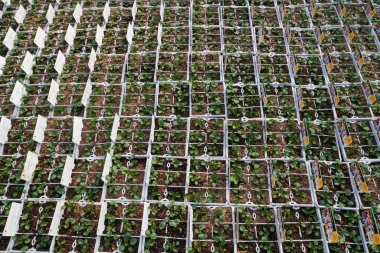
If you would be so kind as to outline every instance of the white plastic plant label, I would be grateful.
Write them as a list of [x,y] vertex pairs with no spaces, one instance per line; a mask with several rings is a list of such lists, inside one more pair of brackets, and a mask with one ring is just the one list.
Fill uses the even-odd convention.
[[52,24],[53,22],[53,20],[55,16],[55,11],[52,5],[50,3],[49,6],[46,16],[46,18],[49,24]]
[[54,67],[55,71],[56,70],[59,75],[61,75],[62,72],[65,64],[65,56],[59,49]]
[[19,221],[21,216],[22,210],[22,204],[20,203],[12,202],[8,217],[7,218],[7,219],[2,236],[15,236],[19,228]]
[[82,118],[74,116],[73,121],[73,131],[72,142],[79,145],[81,141],[81,135],[83,127],[83,123]]
[[80,19],[82,15],[83,12],[82,7],[78,2],[76,6],[76,7],[73,13],[73,16],[76,21],[76,23],[80,23]]
[[102,177],[101,177],[104,183],[107,183],[107,177],[109,174],[111,169],[112,163],[112,157],[110,153],[107,153],[106,158],[104,164],[102,175]]
[[69,24],[65,37],[65,41],[69,44],[68,45],[72,46],[74,42],[74,39],[76,35],[76,31],[74,27]]
[[60,183],[62,185],[68,187],[72,180],[72,171],[74,168],[75,167],[74,158],[70,157],[72,156],[67,156],[66,159],[62,175]]
[[88,80],[85,87],[81,101],[81,102],[83,106],[87,106],[89,98],[92,92],[92,85],[90,80]]
[[101,236],[102,235],[105,228],[105,216],[107,212],[107,203],[105,202],[103,202],[101,208],[99,218],[98,226],[97,231],[97,235]]
[[137,4],[136,0],[135,0],[133,4],[131,12],[132,12],[132,15],[134,21],[137,13]]
[[9,1],[11,0],[2,0],[2,1],[5,5],[9,6],[11,2]]
[[34,55],[33,55],[28,51],[27,51],[23,62],[21,66],[21,68],[28,76],[32,75],[32,71],[34,60]]
[[134,36],[133,27],[131,23],[130,22],[127,29],[127,33],[126,37],[129,44],[132,44],[132,40]]
[[8,133],[11,128],[11,120],[4,116],[2,116],[0,122],[0,144],[5,144],[8,140]]
[[[3,68],[6,62],[6,58],[2,56],[0,56],[0,70]],[[1,75],[1,71],[0,73]]]
[[57,202],[53,217],[49,230],[48,235],[51,236],[57,236],[60,222],[63,210],[64,202],[63,200],[59,200],[61,201],[57,201]]
[[96,43],[97,43],[99,47],[101,47],[103,38],[104,36],[104,30],[98,23],[97,27],[95,39],[96,39]]
[[59,90],[59,84],[54,80],[52,80],[49,91],[48,98],[47,97],[48,103],[49,101],[51,105],[55,106],[57,102],[57,97]]
[[112,128],[110,137],[112,141],[116,142],[117,136],[117,132],[120,125],[120,115],[119,117],[116,113],[115,115]]
[[17,81],[11,95],[10,100],[14,105],[19,106],[21,105],[22,99],[25,94],[26,96],[26,89],[24,85]]
[[92,47],[90,56],[88,66],[91,72],[95,71],[94,70],[95,63],[96,59],[96,53],[94,49]]
[[157,37],[158,45],[161,45],[162,43],[162,25],[160,24],[159,23]]
[[38,163],[38,156],[36,153],[29,151],[28,151],[25,163],[24,164],[24,168],[20,178],[28,182],[31,182],[33,176],[33,172],[35,171],[36,166]]
[[18,24],[22,24],[24,20],[26,15],[26,11],[24,7],[21,5],[20,5],[15,14],[14,18]]
[[109,3],[108,1],[105,5],[104,9],[102,15],[103,13],[103,17],[106,23],[108,23],[108,21],[110,14],[111,10],[109,4]]
[[17,34],[16,33],[11,27],[9,27],[6,35],[3,41],[3,44],[10,50],[12,50],[14,46],[14,42]]
[[45,44],[46,34],[44,30],[42,28],[38,27],[37,30],[36,35],[34,41],[34,42],[40,49],[44,48]]
[[37,142],[40,143],[42,143],[44,139],[44,133],[47,126],[47,118],[44,117],[40,115],[38,115],[38,116],[33,137],[32,139]]
[[163,21],[164,15],[164,5],[161,1],[160,13],[161,21]]

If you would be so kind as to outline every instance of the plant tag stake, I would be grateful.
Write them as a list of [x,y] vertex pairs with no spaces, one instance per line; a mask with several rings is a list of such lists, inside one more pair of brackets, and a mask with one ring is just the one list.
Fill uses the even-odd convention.
[[312,18],[313,17],[314,17],[317,11],[317,9],[315,5],[314,0],[310,0],[309,3],[308,8]]
[[366,192],[368,192],[368,187],[363,176],[360,164],[356,162],[352,162],[350,168],[351,166],[351,169],[354,179],[359,191]]
[[337,2],[337,9],[341,17],[342,19],[346,13],[346,8],[342,0],[337,0],[338,4]]
[[80,23],[80,19],[83,13],[83,11],[81,6],[78,2],[76,6],[76,7],[73,13],[73,16],[76,21],[76,23]]
[[22,204],[20,203],[12,202],[11,206],[7,219],[2,236],[15,236],[19,228],[19,221],[21,216],[22,210]]
[[162,42],[162,25],[160,24],[159,23],[157,37],[158,45],[161,46]]
[[333,217],[333,210],[331,209],[326,209],[322,210],[322,216],[324,224],[328,238],[329,242],[333,243],[337,243],[339,242],[339,238],[338,234],[336,230],[335,221]]
[[346,123],[343,119],[343,121],[338,122],[338,128],[343,141],[344,145],[348,145],[352,144],[352,137],[351,137],[348,129],[346,125]]
[[354,57],[358,65],[359,69],[361,69],[365,62],[364,58],[361,53],[357,48],[354,52]]
[[52,5],[50,3],[49,6],[46,16],[46,18],[49,24],[52,24],[53,22],[53,20],[55,16],[55,11]]
[[108,21],[110,14],[111,8],[110,10],[109,2],[106,2],[103,12],[103,17],[106,23],[108,23]]
[[281,239],[282,241],[286,241],[286,230],[282,221],[282,213],[280,210],[279,215],[279,224],[281,224]]
[[21,105],[22,99],[23,96],[26,95],[26,90],[25,86],[18,81],[17,81],[11,95],[10,100],[13,104],[19,107]]
[[54,80],[52,80],[50,87],[48,96],[47,101],[50,102],[51,105],[55,106],[57,102],[57,95],[59,91],[59,84]]
[[370,20],[376,15],[377,11],[375,7],[373,5],[371,1],[367,1],[369,2],[366,5],[365,10]]
[[299,89],[296,89],[297,96],[300,109],[302,109],[304,106],[304,102],[302,94],[302,92],[301,88],[297,88]]
[[132,15],[134,21],[137,13],[137,4],[136,0],[135,0],[133,4],[131,12],[132,12]]
[[100,48],[102,44],[102,40],[104,36],[104,31],[102,27],[98,25],[97,24],[96,37],[96,43],[97,43]]
[[120,125],[120,115],[119,117],[116,113],[115,115],[112,128],[110,137],[113,142],[116,142],[117,136],[117,132]]
[[69,44],[68,45],[72,46],[74,42],[74,39],[76,35],[76,31],[74,27],[69,24],[65,37],[65,41]]
[[279,7],[279,11],[281,15],[282,20],[284,20],[286,13],[285,7],[284,0],[282,0],[280,5]]
[[347,25],[344,25],[342,29],[343,29],[345,35],[349,40],[349,42],[352,42],[354,37],[355,37],[355,35],[350,26],[346,24]]
[[40,143],[42,143],[44,139],[44,133],[47,126],[47,118],[44,117],[40,115],[38,115],[38,116],[33,137],[32,139],[37,142]]
[[368,210],[366,210],[362,212],[364,228],[365,228],[365,231],[368,237],[369,244],[379,245],[380,243],[380,236],[379,231],[378,222],[374,213],[372,209]]
[[330,91],[336,105],[338,105],[340,101],[340,97],[337,93],[335,84],[333,83],[331,83],[330,86]]
[[[4,57],[0,56],[0,70],[3,68],[6,63],[6,59]],[[0,72],[0,76],[2,73],[3,72]]]
[[85,88],[81,101],[82,105],[87,106],[89,98],[92,92],[92,85],[90,80],[88,80],[86,84]]
[[264,38],[265,40],[264,35],[264,26],[261,24],[260,24],[258,32],[258,39],[259,37],[258,41],[259,45],[263,43],[264,43]]
[[266,106],[268,102],[268,98],[267,98],[265,89],[264,84],[259,84],[261,85],[261,89],[262,93],[261,91],[262,95],[261,93],[263,99],[264,105],[265,106]]
[[82,118],[74,116],[73,121],[73,131],[72,142],[79,145],[81,141],[81,135],[83,127],[83,125]]
[[34,56],[28,51],[27,51],[23,62],[21,66],[21,68],[28,76],[32,75],[33,72],[32,71],[34,60]]
[[318,160],[314,160],[312,163],[312,166],[314,178],[316,186],[317,189],[321,189],[323,186],[323,181],[320,170],[319,165],[319,164]]
[[89,59],[88,66],[90,70],[90,72],[93,72],[94,71],[94,67],[96,59],[96,53],[94,49],[92,47],[91,52]]
[[22,173],[20,178],[28,182],[31,182],[34,170],[35,170],[36,166],[38,163],[38,156],[36,153],[29,151],[28,151],[25,163],[24,164],[23,172]]
[[8,6],[11,4],[10,0],[2,0],[3,3]]
[[65,64],[65,56],[59,49],[54,67],[54,68],[57,72],[60,76],[63,70],[63,68]]
[[291,36],[290,29],[288,24],[286,24],[285,29],[285,36],[287,39],[290,44]]
[[63,199],[59,201],[57,201],[56,207],[54,212],[53,219],[52,219],[48,234],[50,236],[57,236],[58,234],[58,230],[62,214],[64,203]]
[[369,82],[367,82],[363,83],[363,85],[364,93],[368,102],[368,103],[373,104],[376,100],[376,95],[374,93],[372,86]]
[[62,175],[60,183],[62,185],[68,187],[72,180],[72,171],[74,168],[75,167],[74,158],[70,157],[72,156],[67,156],[66,159]]
[[102,177],[101,177],[104,183],[107,183],[107,176],[109,175],[112,164],[112,157],[110,153],[107,153],[106,158],[104,164],[102,175]]
[[296,75],[299,69],[299,66],[294,55],[290,55],[290,60],[292,68],[294,75]]
[[320,27],[321,26],[315,26],[314,29],[313,28],[315,34],[318,39],[319,43],[323,43],[321,42],[323,41],[325,36],[324,31],[323,33]]
[[0,144],[5,144],[8,140],[8,133],[11,128],[11,120],[7,118],[4,116],[2,116],[0,122]]
[[99,236],[103,235],[103,232],[105,228],[105,216],[107,212],[107,203],[102,203],[100,212],[99,217],[98,225],[97,230],[97,235]]
[[380,119],[379,118],[373,121],[373,122],[378,135],[380,138]]
[[17,34],[16,33],[11,27],[9,27],[6,35],[3,41],[3,44],[10,50],[12,50],[14,46],[14,42]]
[[22,24],[24,20],[26,15],[26,11],[24,7],[21,5],[20,5],[15,14],[14,18],[18,24]]
[[334,65],[331,60],[330,55],[328,53],[324,53],[323,56],[323,61],[326,67],[327,67],[328,73],[329,73],[333,70],[334,66]]
[[126,38],[127,40],[130,45],[132,44],[132,40],[134,36],[133,28],[130,22],[128,26]]
[[309,138],[307,129],[306,120],[304,120],[300,122],[300,125],[301,133],[305,143],[305,145],[309,145],[310,143],[310,138]]
[[161,22],[163,21],[164,13],[164,4],[161,2],[160,12]]

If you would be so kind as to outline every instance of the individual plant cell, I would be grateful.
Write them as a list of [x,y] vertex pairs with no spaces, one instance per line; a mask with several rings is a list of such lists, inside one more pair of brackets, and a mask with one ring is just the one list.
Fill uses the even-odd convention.
[[355,64],[352,59],[351,55],[345,54],[340,54],[338,55],[330,55],[331,59],[331,61],[334,65],[333,69],[328,73],[328,75],[330,82],[336,83],[340,83],[349,82],[349,83],[360,82],[360,77],[358,73],[356,71]]
[[134,20],[134,27],[157,27],[160,21],[160,3],[157,1],[151,2],[155,4],[153,5],[149,2],[151,1],[147,1],[145,2],[149,4],[145,6],[144,5],[143,3],[140,7],[141,8],[137,8],[137,12],[136,17]]
[[[379,179],[380,177],[380,165],[377,163],[372,163],[368,164],[364,163],[356,163],[359,174],[357,172],[356,175],[359,175],[354,177],[355,181],[354,187],[357,189],[360,200],[361,207],[366,208],[372,207],[376,207],[379,205],[380,201],[379,189],[380,183]],[[359,183],[362,181],[366,183],[368,189],[363,189],[361,183]],[[354,167],[352,162],[350,167],[352,172],[353,172]],[[360,174],[363,176],[361,180]]]
[[287,118],[292,119],[296,118],[296,113],[295,102],[293,94],[293,90],[291,86],[285,85],[281,85],[263,84],[261,87],[261,93],[263,100],[263,105],[264,115],[268,118]]
[[125,80],[128,82],[152,82],[154,81],[155,69],[156,57],[156,53],[140,53],[136,54],[129,54],[128,57],[128,64],[127,66]]
[[125,86],[124,102],[122,106],[122,115],[129,116],[137,115],[144,116],[153,115],[154,113],[155,93],[156,85],[151,83],[145,83],[133,82],[131,83],[126,83]]
[[187,176],[187,159],[165,158],[153,157],[152,161],[150,166],[149,185],[147,189],[147,197],[149,200],[178,201],[184,201],[185,190],[186,186]]
[[259,77],[260,83],[266,84],[267,83],[275,83],[273,82],[282,83],[290,83],[290,78],[287,60],[285,55],[258,55],[258,67]]
[[259,120],[228,120],[228,156],[231,158],[240,158],[249,159],[265,158],[264,129],[264,125],[263,121]]
[[372,54],[364,56],[365,62],[363,66],[360,71],[364,80],[378,82],[379,79],[380,81],[380,55],[378,54]]
[[73,120],[69,118],[49,118],[47,122],[47,126],[45,130],[43,142],[41,144],[39,153],[42,155],[51,156],[62,155],[66,155],[73,154],[74,149],[74,145],[72,142],[72,138]]
[[0,157],[1,164],[3,164],[0,170],[0,177],[1,175],[0,184],[0,195],[1,199],[8,200],[20,200],[23,195],[24,191],[26,191],[25,185],[25,181],[21,180],[21,174],[22,174],[26,158],[24,157],[14,158],[16,157]]
[[289,207],[282,207],[278,209],[278,213],[280,224],[281,241],[283,250],[283,252],[305,252],[316,253],[323,252],[323,244],[321,236],[321,228],[316,208],[310,207],[303,207],[299,208]]
[[[132,53],[153,52],[157,50],[158,43],[157,39],[158,29],[157,27],[133,27],[134,36],[133,39],[133,45],[132,43],[130,52]],[[163,37],[162,41],[164,42],[165,40]]]
[[246,7],[248,6],[240,7],[235,6],[233,7],[222,7],[222,11],[223,25],[227,27],[250,27],[249,8]]
[[[303,133],[304,144],[305,146],[305,151],[307,159],[311,160],[313,159],[327,161],[334,161],[340,158],[339,148],[335,132],[335,127],[334,122],[330,121],[315,121],[305,120],[304,122],[305,129],[305,133]],[[309,144],[305,140],[308,136]]]
[[369,19],[367,17],[365,10],[366,6],[364,4],[362,5],[346,5],[346,14],[345,14],[343,19],[342,20],[344,23],[352,25],[358,25],[362,26],[369,25],[370,23]]
[[130,156],[125,157],[118,155],[114,155],[112,158],[112,166],[109,174],[106,178],[107,182],[106,199],[115,200],[129,200],[136,201],[142,199],[143,195],[143,186],[145,178],[146,158],[137,158]]
[[224,131],[225,127],[224,124],[224,120],[220,118],[192,118],[190,121],[189,138],[189,142],[188,147],[190,156],[201,157],[223,157],[225,154],[224,144],[225,140]]
[[234,209],[230,207],[213,207],[200,206],[194,207],[192,220],[193,236],[189,250],[193,253],[208,252],[214,252],[233,252],[233,221]]
[[339,52],[340,53],[345,52],[349,52],[350,50],[347,42],[342,29],[340,28],[321,28],[321,29],[324,34],[324,40],[320,44],[322,52],[331,53]]
[[128,117],[124,117],[120,119],[120,125],[118,129],[117,135],[114,147],[114,154],[121,155],[146,155],[148,152],[152,121],[151,117],[133,118]]
[[[252,53],[254,49],[253,50],[253,45],[252,32],[250,28],[241,28],[229,27],[225,27],[223,28],[224,38],[224,45],[226,53],[243,52]],[[193,36],[194,38],[194,33]]]
[[285,41],[283,35],[283,29],[280,28],[266,27],[267,26],[263,27],[263,37],[264,35],[263,42],[259,42],[259,33],[260,29],[259,27],[255,27],[256,39],[257,48],[258,52],[263,53],[270,53],[285,54],[286,52]]
[[190,20],[189,13],[190,13],[189,8],[184,6],[182,7],[173,7],[167,6],[167,3],[165,2],[164,16],[163,21],[162,23],[163,27],[175,27],[188,26],[189,24],[189,18]]
[[[192,16],[193,14],[192,20],[192,24],[195,26],[206,26],[204,25],[213,26],[219,26],[220,24],[219,15],[220,15],[219,11],[219,7],[216,5],[203,5],[194,3],[193,7],[193,11]],[[204,0],[199,0],[202,1],[206,1]],[[213,1],[215,0],[210,0]]]
[[289,44],[290,52],[293,54],[319,54],[319,50],[318,46],[316,42],[316,38],[313,30],[311,29],[290,29],[290,39],[291,37]]
[[186,240],[188,231],[189,211],[189,207],[185,205],[174,205],[172,203],[164,205],[158,204],[151,204],[148,206],[147,229],[142,233],[145,235],[144,252],[159,252],[163,250],[167,252],[185,252],[187,247],[187,240]]
[[36,124],[36,118],[20,118],[11,120],[12,126],[8,133],[8,140],[3,146],[3,155],[7,155],[26,154],[30,150],[35,150],[37,144],[32,139]]
[[156,109],[157,115],[162,116],[167,116],[176,115],[182,117],[189,117],[189,83],[179,83],[175,84],[165,83],[159,83],[158,99],[158,103]]
[[144,205],[132,202],[130,203],[126,203],[108,202],[107,205],[107,212],[105,215],[105,221],[104,223],[105,227],[102,235],[100,241],[99,251],[104,252],[112,252],[116,249],[128,253],[138,252],[143,216]]
[[309,183],[309,175],[307,170],[306,163],[301,161],[288,161],[270,160],[271,176],[271,182],[273,203],[290,204],[312,204],[312,200],[311,191]]
[[217,81],[221,80],[222,59],[222,55],[212,53],[204,54],[198,54],[192,53],[190,61],[190,81]]
[[82,139],[80,144],[78,148],[80,157],[102,156],[105,156],[107,151],[111,145],[111,141],[110,136],[113,123],[113,118],[90,118],[83,120],[83,128],[81,134]]
[[57,96],[57,100],[56,104],[53,109],[53,115],[58,117],[71,115],[72,116],[83,116],[84,114],[85,108],[81,102],[85,88],[85,84],[62,84],[62,82],[59,86],[59,90]]
[[[189,28],[187,27],[165,27],[162,31],[162,44],[160,48],[160,52],[187,52],[189,47]],[[194,39],[194,34],[193,37]]]
[[97,83],[92,85],[92,93],[89,98],[87,106],[86,115],[88,117],[110,117],[114,115],[119,112],[120,102],[121,98],[120,94],[122,93],[122,85],[117,85],[105,83]]
[[261,99],[259,95],[258,86],[256,85],[248,85],[238,84],[236,85],[229,85],[226,87],[227,93],[227,111],[229,119],[239,119],[244,117],[247,118],[262,118],[262,113],[260,108],[261,102],[260,104]]
[[253,5],[259,4],[259,6],[257,6],[251,7],[252,17],[253,26],[256,26],[263,25],[267,27],[279,27],[279,23],[277,17],[277,13],[276,8],[273,8],[273,3],[268,2],[270,1],[265,1],[265,0],[260,3],[260,1],[255,0],[254,2],[253,0]]
[[276,220],[274,211],[271,207],[260,206],[258,207],[240,207],[236,209],[235,214],[236,240],[238,252],[257,252],[258,249],[261,252],[271,252],[275,253],[280,252],[278,246],[277,237]]
[[[0,204],[0,230],[2,234],[4,231],[8,216],[10,215],[10,211],[12,203],[13,202],[5,201],[1,201]],[[11,242],[11,237],[3,236],[1,236],[0,239],[0,250],[5,251],[7,250],[10,240]]]
[[255,75],[254,62],[253,55],[249,54],[227,54],[224,59],[224,80],[227,85],[241,83],[246,84],[250,84],[255,83]]
[[332,206],[342,208],[354,208],[357,206],[356,201],[355,194],[352,187],[351,180],[351,175],[349,167],[347,163],[329,163],[325,162],[311,161],[309,164],[310,168],[318,206],[327,207]]
[[372,30],[372,27],[368,26],[361,26],[359,27],[355,26],[351,26],[352,31],[354,32],[354,36],[353,40],[350,45],[353,51],[357,49],[358,50],[362,52],[378,53],[379,51],[378,47],[376,43],[376,38]]
[[191,106],[192,104],[191,111],[192,115],[225,115],[225,103],[224,84],[221,82],[211,82],[205,81],[207,82],[191,82]]
[[222,160],[212,160],[191,159],[190,162],[189,179],[189,183],[187,195],[187,201],[197,203],[227,203],[227,169],[226,162]]
[[157,75],[157,80],[160,81],[187,81],[188,55],[187,53],[160,53],[159,55],[159,59]]
[[290,27],[309,28],[310,26],[309,19],[307,15],[306,7],[292,6],[286,6],[285,9],[285,16],[283,20],[282,19],[283,24],[289,24]]
[[218,52],[221,51],[221,34],[220,36],[221,31],[220,27],[214,26],[193,26],[192,31],[192,50],[195,51],[214,51]]
[[[75,159],[75,166],[72,172],[72,176],[71,184],[67,187],[66,194],[66,199],[81,203],[98,202],[100,201],[103,189],[102,173],[104,166],[104,160],[100,159],[88,159],[90,160],[82,159]],[[72,229],[69,230],[72,231]]]
[[359,224],[360,217],[357,211],[341,210],[333,209],[321,209],[322,222],[324,225],[324,231],[328,242],[327,247],[328,245],[329,252],[333,253],[344,252],[364,252],[363,239],[362,240]]
[[122,77],[123,67],[125,56],[123,55],[107,55],[101,54],[97,55],[95,68],[91,75],[91,81],[98,83],[105,83],[111,85],[116,84],[120,84]]
[[151,153],[155,155],[163,155],[182,156],[186,156],[186,149],[187,127],[187,119],[179,118],[156,118],[155,122],[152,145],[152,149]]
[[49,115],[49,111],[51,111],[50,107],[50,103],[47,100],[48,95],[49,91],[49,87],[47,86],[26,86],[26,92],[28,94],[24,96],[22,100],[22,104],[19,108],[19,117],[28,117],[40,115],[45,117]]
[[[316,26],[325,26],[329,25],[333,26],[336,25],[341,25],[341,24],[338,13],[336,10],[335,6],[331,4],[322,4],[324,5],[319,5],[317,6],[317,10],[315,14],[312,18],[313,25]],[[331,2],[328,0],[322,0],[324,1]],[[323,1],[315,1],[320,3]]]
[[269,180],[270,176],[268,165],[265,161],[239,160],[231,160],[229,166],[229,179],[230,199],[231,203],[237,204],[241,204],[252,203],[256,205],[268,205],[271,203],[270,184]]
[[[344,118],[342,117],[353,118],[366,118],[371,117],[371,113],[370,109],[367,105],[367,100],[362,88],[361,84],[355,84],[351,85],[335,85],[336,93],[339,98],[339,102],[337,105],[335,102],[335,108],[338,118]],[[334,89],[334,87],[330,85],[330,89]]]
[[3,116],[10,116],[13,114],[15,107],[15,105],[9,101],[9,99],[12,93],[14,86],[15,85],[10,86],[6,85],[1,85],[0,88],[0,115]]
[[297,55],[298,56],[294,56],[296,61],[296,63],[298,66],[298,71],[296,72],[293,71],[294,75],[295,83],[298,85],[304,85],[311,84],[315,86],[324,86],[325,82],[322,68],[323,68],[319,57],[317,56],[311,56],[305,57]]
[[334,118],[333,105],[330,98],[329,93],[327,88],[315,88],[314,86],[310,88],[306,86],[299,87],[297,92],[300,92],[302,96],[301,105],[303,105],[302,108],[300,106],[300,115],[302,120],[304,119],[310,121],[317,119],[322,121],[326,121]]
[[352,139],[352,143],[350,144],[344,142],[344,138],[340,130],[340,134],[341,140],[343,144],[346,158],[352,160],[360,159],[365,157],[371,159],[379,159],[380,155],[380,151],[379,149],[377,137],[374,135],[370,121],[360,120],[362,121],[347,121],[346,125],[348,132]]

